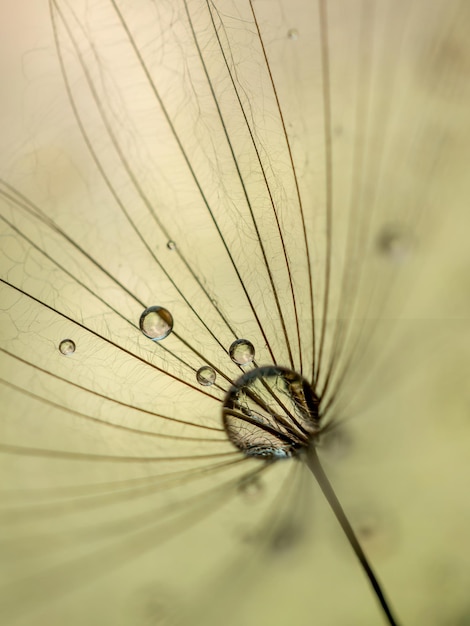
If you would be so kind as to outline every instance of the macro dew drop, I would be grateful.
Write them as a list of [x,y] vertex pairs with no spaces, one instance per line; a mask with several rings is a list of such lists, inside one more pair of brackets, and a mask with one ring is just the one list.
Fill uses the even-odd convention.
[[146,336],[154,341],[159,341],[164,339],[172,332],[173,326],[173,318],[170,312],[166,309],[160,306],[152,306],[145,309],[141,315],[139,322],[140,329]]
[[247,456],[277,459],[295,456],[308,447],[320,428],[319,411],[319,401],[308,381],[294,371],[279,366],[265,366],[251,370],[238,379],[225,398],[223,410],[223,423],[229,440]]
[[229,351],[229,355],[233,362],[241,366],[245,366],[253,361],[255,356],[255,349],[252,343],[245,339],[238,339],[231,344]]
[[211,367],[207,366],[203,366],[196,372],[196,378],[198,383],[204,386],[211,386],[215,382],[216,378],[216,374],[215,370]]
[[412,243],[410,234],[402,227],[395,225],[388,225],[382,229],[377,240],[377,248],[380,254],[391,262],[398,264],[404,263],[410,255],[412,250]]
[[60,342],[59,346],[59,350],[64,356],[70,355],[74,353],[76,349],[76,346],[73,340],[69,339],[65,339]]
[[[0,585],[0,624],[22,623],[203,625],[316,624],[375,626],[378,622],[360,573],[349,566],[317,498],[319,486],[350,543],[390,626],[398,626],[359,544],[385,568],[384,579],[407,623],[470,626],[464,543],[469,508],[465,506],[466,428],[465,364],[468,297],[459,276],[465,281],[465,163],[469,161],[467,82],[469,10],[464,0],[294,3],[233,0],[134,3],[109,0],[54,0],[31,7],[22,0],[4,22],[9,62],[3,73],[9,88],[3,125],[5,171],[1,181],[4,258],[15,269],[2,273],[3,313],[13,336],[2,335],[6,430],[1,461],[10,473],[0,501],[6,584]],[[389,315],[402,307],[391,287],[396,275],[429,249],[423,283],[405,292],[402,318]],[[448,212],[449,234],[434,246],[414,226],[422,212],[425,229]],[[142,350],[140,332],[156,343],[172,334],[175,314],[179,324],[171,350]],[[420,358],[429,336],[438,358]],[[341,496],[341,506],[322,468],[323,460]],[[145,306],[163,288],[165,306]],[[432,589],[428,579],[433,565],[441,579]],[[308,487],[306,467],[316,479],[315,491]],[[73,360],[50,359],[50,349]],[[275,562],[294,552],[296,559]],[[129,311],[134,332],[128,336]]]

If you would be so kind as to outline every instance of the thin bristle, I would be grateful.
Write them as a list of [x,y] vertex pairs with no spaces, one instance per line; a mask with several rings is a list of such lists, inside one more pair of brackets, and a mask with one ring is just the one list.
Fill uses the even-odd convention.
[[[0,444],[0,556],[5,576],[0,585],[0,622],[7,625],[172,624],[376,624],[383,618],[396,625],[390,605],[406,625],[463,623],[468,615],[466,530],[470,517],[464,494],[469,437],[466,374],[469,370],[468,216],[470,140],[469,9],[464,0],[317,0],[52,0],[36,3],[20,0],[2,21],[4,53],[0,192],[2,325],[0,344],[2,410]],[[321,490],[345,532],[335,528]]]

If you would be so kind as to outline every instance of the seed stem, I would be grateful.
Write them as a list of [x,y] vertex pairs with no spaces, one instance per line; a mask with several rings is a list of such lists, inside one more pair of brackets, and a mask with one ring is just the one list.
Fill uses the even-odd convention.
[[315,446],[312,444],[309,448],[306,455],[306,463],[309,468],[316,479],[324,495],[343,530],[363,569],[372,587],[390,626],[399,626],[399,624],[393,615],[390,607],[387,601],[376,576],[373,571],[338,499],[324,471],[319,459]]

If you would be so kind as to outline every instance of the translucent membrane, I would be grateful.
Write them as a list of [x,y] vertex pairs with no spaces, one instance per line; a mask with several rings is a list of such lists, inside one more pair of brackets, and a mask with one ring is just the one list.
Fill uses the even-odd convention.
[[[318,624],[376,626],[384,615],[351,548],[355,532],[402,623],[441,626],[468,619],[468,490],[470,331],[469,249],[470,147],[470,4],[464,0],[156,0],[14,0],[0,20],[2,102],[0,166],[0,476],[0,624],[135,625],[170,622],[186,626]],[[63,356],[60,340],[72,340],[78,349]],[[317,484],[344,523],[342,533]]]

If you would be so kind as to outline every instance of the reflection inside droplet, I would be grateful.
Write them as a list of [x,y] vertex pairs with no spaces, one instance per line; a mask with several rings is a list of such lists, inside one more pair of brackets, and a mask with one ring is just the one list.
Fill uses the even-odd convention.
[[170,240],[167,244],[167,248],[170,250],[175,250],[176,248],[176,243],[174,241]]
[[245,339],[240,339],[233,342],[230,347],[229,351],[230,359],[237,364],[242,366],[246,365],[254,360],[255,350],[253,344],[249,341]]
[[270,366],[265,366],[251,371],[243,375],[229,391],[224,401],[223,416],[224,427],[231,442],[248,456],[255,456],[267,458],[284,458],[293,456],[308,446],[312,437],[319,431],[318,400],[307,380],[295,372],[285,368]]
[[73,340],[69,339],[65,339],[60,342],[59,347],[59,351],[64,355],[69,355],[74,353],[76,349],[76,346]]
[[167,337],[171,332],[173,328],[173,318],[170,312],[165,308],[158,306],[151,306],[144,310],[139,321],[139,325],[141,330],[146,336],[155,341],[161,340]]
[[214,369],[208,366],[203,366],[196,372],[196,379],[201,385],[208,386],[212,385],[216,379],[216,373]]

